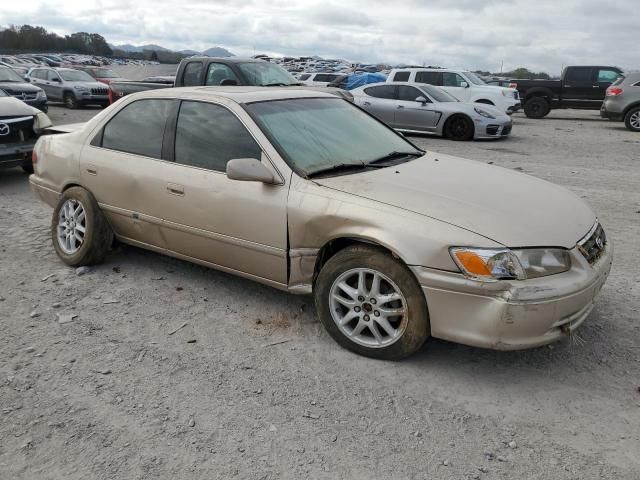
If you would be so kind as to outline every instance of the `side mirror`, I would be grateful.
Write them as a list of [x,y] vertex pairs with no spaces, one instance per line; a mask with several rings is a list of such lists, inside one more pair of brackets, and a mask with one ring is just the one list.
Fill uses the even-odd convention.
[[274,176],[259,160],[252,158],[241,158],[239,159],[233,159],[227,162],[226,169],[226,174],[229,179],[241,181],[254,181],[269,184],[277,183]]
[[469,88],[469,84],[467,82],[463,81],[459,83],[462,88]]
[[59,77],[54,77],[50,80],[57,83],[61,83],[59,82],[61,81]]
[[427,99],[423,96],[420,96],[416,98],[415,101],[422,104],[423,106],[427,104],[428,103]]

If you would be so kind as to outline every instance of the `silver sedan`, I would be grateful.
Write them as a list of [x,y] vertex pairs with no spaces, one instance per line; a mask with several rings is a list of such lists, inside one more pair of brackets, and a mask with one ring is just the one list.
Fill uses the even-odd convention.
[[466,140],[504,137],[510,135],[512,128],[512,121],[510,117],[491,105],[475,103],[464,103],[443,90],[431,85],[402,82],[387,82],[367,85],[351,91],[356,104],[393,128],[404,132],[433,134],[456,140]]

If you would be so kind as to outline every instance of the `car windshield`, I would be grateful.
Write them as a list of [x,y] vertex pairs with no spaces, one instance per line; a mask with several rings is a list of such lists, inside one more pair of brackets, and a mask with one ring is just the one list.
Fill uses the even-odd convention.
[[119,74],[118,76],[113,70],[107,69],[95,69],[94,72],[96,77],[99,78],[119,78]]
[[0,67],[0,81],[19,82],[24,82],[25,80],[17,73],[12,69],[8,67]]
[[474,73],[472,72],[465,72],[465,74],[469,80],[473,83],[477,85],[486,85],[486,82],[485,82]]
[[239,67],[245,76],[250,85],[255,86],[281,86],[298,85],[301,83],[280,66],[266,62],[250,62],[239,64]]
[[424,84],[426,85],[420,85],[420,89],[437,102],[457,102],[459,101],[456,97],[437,87]]
[[66,81],[71,81],[69,82],[78,81],[83,81],[94,82],[94,80],[91,76],[86,73],[82,71],[74,70],[59,70],[58,72],[62,78]]
[[304,176],[317,172],[348,165],[357,166],[365,166],[392,154],[403,153],[419,156],[422,152],[394,131],[348,102],[337,98],[305,98],[251,103],[246,107],[292,168]]

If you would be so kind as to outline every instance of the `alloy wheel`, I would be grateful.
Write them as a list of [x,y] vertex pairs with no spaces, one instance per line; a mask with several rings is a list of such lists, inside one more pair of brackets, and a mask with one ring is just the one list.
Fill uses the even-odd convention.
[[386,276],[376,270],[364,268],[358,268],[349,270],[341,274],[334,282],[330,290],[330,296],[329,300],[332,319],[344,335],[357,344],[368,347],[377,348],[387,347],[401,338],[406,328],[408,319],[407,301],[397,285]]
[[69,255],[73,255],[80,249],[84,242],[86,230],[86,218],[84,206],[78,200],[72,199],[68,199],[62,206],[59,211],[57,229],[57,240],[59,245],[63,252]]
[[640,130],[640,111],[638,111],[631,115],[631,116],[629,120],[630,125],[635,129],[636,129]]

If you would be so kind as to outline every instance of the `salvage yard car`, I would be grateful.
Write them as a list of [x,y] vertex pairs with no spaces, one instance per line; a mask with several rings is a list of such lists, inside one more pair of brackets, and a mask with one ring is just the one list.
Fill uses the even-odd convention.
[[44,113],[37,109],[28,105],[8,94],[4,90],[0,90],[0,169],[15,167],[21,166],[28,173],[33,172],[31,157],[32,152],[37,139],[51,124],[49,117]]
[[606,96],[600,111],[601,117],[610,119],[614,121],[623,121],[628,129],[635,132],[640,132],[640,73],[630,73],[625,77],[621,77],[607,89]]
[[424,84],[410,84],[402,82],[385,82],[372,84],[352,90],[355,103],[393,128],[404,132],[433,134],[456,140],[464,140],[494,138],[503,138],[511,133],[512,123],[510,116],[492,106],[461,102],[441,88]]
[[253,87],[194,87],[150,91],[128,96],[71,133],[46,136],[38,141],[34,154],[35,174],[29,178],[35,194],[54,208],[51,226],[53,246],[63,262],[74,267],[98,263],[106,257],[114,237],[123,242],[235,274],[293,293],[313,294],[320,320],[337,343],[362,355],[393,360],[416,352],[430,335],[464,344],[499,349],[518,349],[546,344],[569,335],[586,320],[611,267],[613,249],[592,209],[580,198],[565,189],[530,176],[483,163],[420,150],[407,139],[353,104],[328,94],[311,91]]
[[4,66],[0,66],[0,88],[6,93],[29,105],[38,109],[46,113],[48,110],[48,100],[44,91],[37,86],[31,84],[12,69]]
[[45,90],[49,100],[62,101],[67,108],[74,109],[86,105],[98,105],[105,106],[109,105],[108,88],[104,83],[99,82],[83,71],[67,68],[59,68],[40,67],[29,70],[28,77],[31,82]]

